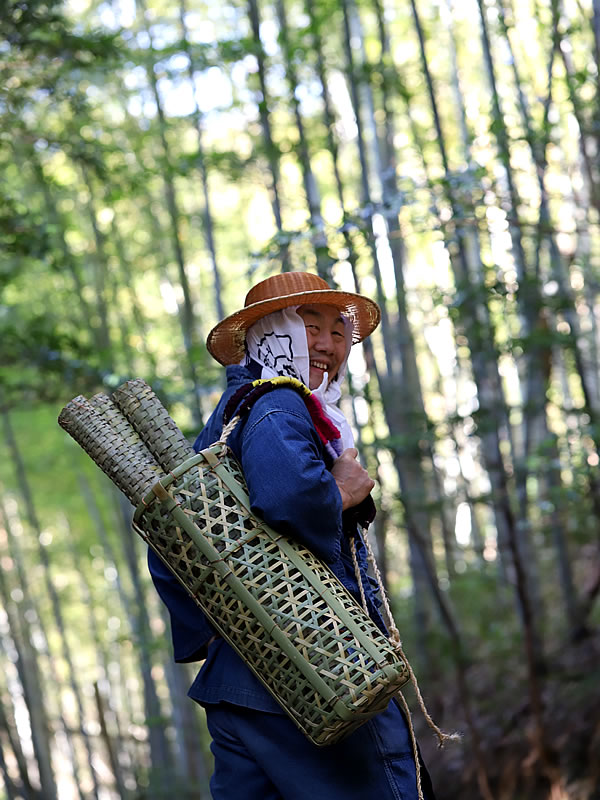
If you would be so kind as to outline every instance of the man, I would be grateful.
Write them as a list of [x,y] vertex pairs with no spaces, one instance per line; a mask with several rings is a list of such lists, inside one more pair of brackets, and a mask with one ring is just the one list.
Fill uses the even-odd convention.
[[[206,345],[216,361],[227,366],[227,389],[194,445],[197,451],[216,441],[222,431],[224,408],[239,388],[257,379],[285,375],[299,379],[310,388],[340,435],[323,443],[299,394],[285,386],[262,396],[255,402],[244,424],[238,425],[227,442],[242,465],[253,511],[276,530],[298,540],[326,562],[350,592],[361,602],[347,536],[356,532],[356,522],[374,484],[356,458],[351,429],[337,405],[351,345],[371,334],[381,318],[377,305],[366,297],[331,289],[324,280],[310,273],[282,273],[259,283],[248,293],[244,308],[219,323],[210,333]],[[188,662],[206,659],[188,694],[205,708],[216,764],[210,787],[215,800],[417,800],[418,795],[413,747],[405,719],[396,702],[339,743],[319,749],[303,736],[237,654],[222,639],[158,558],[150,551],[149,562],[154,583],[170,611],[175,661]],[[357,553],[368,612],[380,627],[385,630],[367,571],[364,543],[358,539]],[[429,777],[422,765],[420,780],[422,797],[434,800]]]

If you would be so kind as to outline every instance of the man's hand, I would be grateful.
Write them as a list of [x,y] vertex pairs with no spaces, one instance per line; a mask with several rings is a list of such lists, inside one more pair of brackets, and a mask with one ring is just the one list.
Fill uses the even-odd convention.
[[347,448],[335,462],[332,469],[332,474],[339,489],[342,500],[343,511],[359,504],[369,494],[375,483],[369,476],[367,472],[356,459],[358,454],[356,448]]

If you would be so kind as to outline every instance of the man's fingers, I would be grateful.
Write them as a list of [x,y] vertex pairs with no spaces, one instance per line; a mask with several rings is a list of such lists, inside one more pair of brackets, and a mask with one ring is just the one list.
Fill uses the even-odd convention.
[[356,448],[347,448],[332,466],[332,473],[342,497],[342,506],[344,510],[356,505],[366,497],[374,486],[374,482],[369,476],[367,472],[357,460],[358,452]]
[[358,455],[358,452],[356,448],[346,448],[342,453],[340,457],[346,457],[350,459],[356,459]]

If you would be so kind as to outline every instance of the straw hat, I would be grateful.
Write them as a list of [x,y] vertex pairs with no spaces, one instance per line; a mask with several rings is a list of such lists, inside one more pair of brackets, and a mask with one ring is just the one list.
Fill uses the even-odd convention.
[[214,358],[223,365],[239,363],[244,356],[246,331],[257,321],[268,314],[290,306],[317,303],[330,305],[338,309],[353,322],[353,344],[361,341],[373,332],[380,320],[380,309],[375,302],[361,295],[332,289],[324,280],[315,274],[303,272],[285,272],[270,277],[255,285],[248,293],[245,300],[244,308],[227,317],[213,328],[207,337],[207,349]]

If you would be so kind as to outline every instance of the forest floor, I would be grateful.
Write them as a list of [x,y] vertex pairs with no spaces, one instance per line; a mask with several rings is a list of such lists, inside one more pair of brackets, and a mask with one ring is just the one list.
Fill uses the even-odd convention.
[[[536,740],[536,728],[529,701],[526,674],[496,676],[495,682],[483,667],[474,667],[469,674],[469,686],[473,692],[477,726],[491,791],[492,800],[600,800],[600,634],[595,633],[570,644],[550,659],[543,682],[544,730],[547,748],[551,756],[554,780],[547,779]],[[467,729],[456,696],[438,708],[444,720],[451,720],[456,712],[456,729],[466,734],[463,743],[449,743],[441,750],[436,747],[437,740],[420,720],[418,710],[414,716],[424,758],[433,779],[437,800],[483,800],[484,796],[478,784],[476,762]]]

